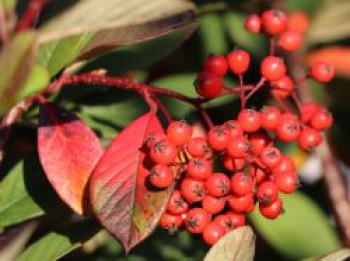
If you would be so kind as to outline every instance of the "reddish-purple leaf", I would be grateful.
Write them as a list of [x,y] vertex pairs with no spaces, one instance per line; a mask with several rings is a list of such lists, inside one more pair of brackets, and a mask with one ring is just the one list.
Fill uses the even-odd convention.
[[41,105],[38,135],[38,147],[40,160],[49,181],[63,201],[67,203],[73,210],[79,214],[84,214],[87,210],[87,198],[88,194],[86,189],[88,180],[93,170],[103,153],[103,149],[95,133],[72,113],[53,103],[48,102]]
[[150,164],[147,156],[142,147],[145,139],[148,134],[155,131],[164,132],[159,121],[153,112],[149,112],[132,123],[115,138],[99,162],[91,177],[90,184],[90,196],[93,210],[103,226],[121,242],[126,252],[147,237],[155,228],[168,200],[172,188],[160,191],[150,190],[146,184],[146,178],[149,173]]

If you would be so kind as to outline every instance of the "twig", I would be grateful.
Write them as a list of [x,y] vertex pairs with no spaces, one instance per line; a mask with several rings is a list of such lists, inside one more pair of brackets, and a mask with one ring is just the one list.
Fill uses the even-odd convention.
[[201,105],[198,105],[196,106],[198,111],[202,117],[204,121],[208,127],[210,129],[214,127],[214,125],[211,119],[208,114],[205,110]]
[[27,9],[18,23],[16,28],[16,32],[21,32],[27,30],[32,27],[33,24],[35,20],[39,15],[44,7],[47,1],[48,0],[31,0]]
[[173,121],[172,117],[169,113],[166,107],[159,98],[155,95],[153,95],[152,98],[157,105],[160,110],[166,119],[168,123],[171,123]]

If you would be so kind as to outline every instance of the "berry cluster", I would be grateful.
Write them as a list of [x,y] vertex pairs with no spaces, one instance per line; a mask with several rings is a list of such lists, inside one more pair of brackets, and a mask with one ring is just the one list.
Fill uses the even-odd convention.
[[[260,66],[261,80],[255,85],[243,86],[243,76],[249,68],[251,58],[249,53],[237,48],[227,55],[210,55],[204,63],[203,72],[199,73],[195,83],[196,92],[205,99],[211,99],[232,92],[233,89],[225,86],[222,79],[229,71],[240,78],[239,90],[241,102],[241,110],[236,118],[217,126],[211,126],[205,137],[194,137],[192,126],[183,121],[174,121],[169,124],[166,134],[152,133],[146,141],[150,158],[155,163],[148,177],[152,186],[158,189],[165,189],[175,184],[175,189],[168,203],[166,211],[161,218],[160,225],[172,232],[185,227],[191,234],[201,234],[205,242],[210,245],[215,244],[224,234],[237,227],[245,225],[245,214],[253,211],[256,205],[263,216],[270,219],[275,219],[282,213],[283,203],[279,196],[280,193],[290,194],[294,192],[299,184],[294,163],[291,158],[283,154],[277,146],[276,142],[298,142],[301,149],[310,151],[322,143],[323,137],[320,132],[328,129],[333,123],[332,115],[324,108],[313,102],[301,103],[297,91],[300,86],[287,73],[287,66],[282,59],[274,55],[275,50],[271,47],[271,54],[263,59]],[[303,34],[307,28],[307,20],[299,13],[288,15],[278,10],[267,10],[261,16],[252,15],[247,18],[245,26],[251,33],[258,33],[262,30],[271,37],[271,44],[274,48],[275,40],[283,51],[294,51],[301,46]],[[246,101],[263,86],[267,86],[281,108],[272,105],[266,106],[259,110],[246,108]],[[320,62],[311,67],[310,74],[299,82],[303,82],[309,77],[320,82],[329,82],[335,75],[333,67],[325,62]],[[171,166],[180,166],[180,173],[174,174],[171,170]]]

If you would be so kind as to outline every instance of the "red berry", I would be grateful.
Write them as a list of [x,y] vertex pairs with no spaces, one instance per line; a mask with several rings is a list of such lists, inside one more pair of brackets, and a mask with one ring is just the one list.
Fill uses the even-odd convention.
[[321,134],[317,131],[311,128],[304,128],[306,129],[302,130],[299,136],[298,141],[300,148],[304,150],[309,150],[313,149],[319,145],[321,144],[323,139]]
[[261,113],[252,109],[243,109],[238,115],[238,119],[237,119],[240,125],[244,130],[245,132],[249,132],[248,133],[257,131],[260,128],[261,124]]
[[281,115],[280,110],[273,106],[264,106],[262,110],[262,120],[261,124],[263,128],[264,128],[267,130],[271,130],[275,129],[276,126],[280,120],[281,119]]
[[244,196],[240,197],[238,197],[234,196],[228,199],[228,203],[230,207],[232,210],[233,211],[237,213],[243,213],[247,211],[253,203],[253,193],[250,193]]
[[283,32],[279,37],[278,43],[280,47],[286,51],[290,51],[288,52],[294,51],[298,49],[302,46],[303,42],[303,39],[302,34],[296,31],[290,30],[286,30],[288,31]]
[[289,76],[285,75],[279,79],[275,81],[271,81],[270,83],[272,88],[271,91],[272,93],[282,99],[284,99],[288,97],[293,92],[294,88],[294,84],[292,80]]
[[280,140],[283,142],[289,142],[293,141],[297,139],[300,133],[300,124],[298,120],[298,119],[290,117],[291,118],[286,118],[282,119],[278,125],[277,125],[275,130],[278,138]]
[[223,173],[213,173],[207,180],[205,183],[205,187],[209,194],[210,194],[215,197],[220,197],[224,196],[229,192],[230,188],[230,179]]
[[207,160],[203,158],[193,158],[188,164],[188,176],[194,179],[201,180],[205,180],[210,177],[210,176],[212,172],[212,164]]
[[168,127],[167,132],[168,138],[176,144],[176,145],[181,146],[187,143],[191,138],[193,132],[193,128],[184,121],[173,121]]
[[181,225],[182,224],[182,220],[181,215],[173,215],[168,213],[164,213],[161,218],[159,222],[160,226],[163,228],[167,229],[171,232],[175,232]]
[[210,221],[210,217],[208,213],[204,210],[200,208],[194,208],[190,210],[189,210],[187,214],[187,217],[185,221],[185,224],[188,231],[193,234],[197,234],[202,233],[204,229]]
[[217,96],[221,91],[223,87],[223,84],[220,77],[210,72],[202,72],[197,78],[194,83],[197,93],[201,96],[205,98],[213,98]]
[[243,135],[244,134],[244,130],[243,129],[238,122],[239,121],[232,120],[228,120],[230,121],[225,122],[223,126],[225,126],[224,127],[228,133],[230,139],[234,139]]
[[157,164],[152,169],[149,176],[150,182],[154,187],[159,188],[166,188],[170,186],[173,183],[174,179],[173,175],[168,166]]
[[298,184],[298,179],[296,174],[294,173],[296,172],[286,172],[275,175],[275,181],[276,185],[280,191],[284,193],[289,194],[293,193],[296,189]]
[[250,135],[249,136],[250,152],[255,155],[260,155],[265,147],[271,143],[271,140],[267,134],[263,133],[253,133]]
[[250,151],[250,145],[247,139],[243,136],[242,136],[235,139],[232,139],[229,143],[227,147],[227,151],[229,156],[236,159],[244,159],[249,151]]
[[210,222],[204,229],[203,234],[203,238],[206,243],[211,246],[215,244],[225,233],[225,232],[224,228],[219,225],[215,222]]
[[239,75],[244,74],[247,70],[249,66],[250,62],[250,57],[249,53],[243,50],[239,49],[236,49],[227,55],[227,59],[229,67],[232,73]]
[[335,74],[335,68],[331,65],[325,62],[317,62],[311,67],[310,74],[312,78],[319,82],[323,83],[331,81],[334,78]]
[[310,20],[307,14],[303,12],[299,11],[295,11],[288,14],[288,29],[298,32],[302,34],[306,33],[306,32],[308,29],[310,24]]
[[202,202],[202,206],[204,210],[211,214],[217,214],[223,210],[225,206],[225,200],[222,198],[217,198],[210,195],[206,195],[203,199]]
[[258,185],[267,180],[268,177],[266,172],[262,169],[258,167],[252,166],[251,166],[249,170],[249,174],[256,179],[255,180],[256,185]]
[[268,80],[269,81],[274,81],[278,80],[283,77],[286,73],[287,69],[285,64],[283,60],[277,57],[273,56],[267,56],[267,57],[263,59],[262,63],[260,68],[262,76]]
[[238,171],[244,168],[246,162],[245,159],[235,159],[226,154],[221,157],[221,159],[222,165],[228,170],[233,172]]
[[309,123],[309,122],[316,111],[320,109],[320,106],[314,102],[306,102],[301,105],[300,118],[300,120],[304,123]]
[[145,142],[148,148],[152,148],[156,142],[157,143],[159,141],[164,140],[162,139],[167,139],[167,137],[165,133],[159,132],[153,132],[151,133],[147,136],[147,137]]
[[202,137],[195,137],[190,140],[187,146],[187,150],[191,156],[200,158],[206,156],[206,155],[210,150],[209,146],[207,142],[206,138]]
[[261,214],[265,217],[269,219],[275,219],[278,217],[282,210],[283,203],[281,199],[277,198],[277,200],[273,203],[269,205],[263,204],[259,204],[259,210]]
[[262,24],[264,29],[268,34],[273,35],[279,34],[285,30],[287,26],[287,18],[284,12],[277,10],[268,10],[263,13],[261,18],[262,20]]
[[225,214],[220,215],[216,216],[214,220],[212,221],[216,223],[224,229],[225,233],[227,233],[229,232],[234,228],[231,217]]
[[176,146],[173,142],[168,139],[163,139],[159,141],[155,143],[154,143],[150,150],[150,156],[153,161],[159,164],[166,165],[167,165],[173,162],[176,158],[177,154],[177,150]]
[[227,146],[229,140],[229,136],[227,131],[224,127],[220,126],[216,126],[216,127],[210,129],[210,130],[208,133],[208,142],[211,147],[215,150],[217,151],[221,151],[225,149]]
[[259,16],[255,14],[251,14],[245,21],[245,26],[246,30],[252,33],[257,34],[260,32],[261,28],[261,20]]
[[190,178],[186,178],[181,181],[181,183],[180,190],[182,195],[187,202],[192,203],[198,202],[202,200],[205,195],[205,193],[204,182],[196,180]]
[[292,172],[296,170],[295,165],[292,159],[289,157],[285,155],[281,155],[281,159],[278,165],[272,169],[272,172],[276,175],[280,174],[281,173],[288,172]]
[[183,198],[179,190],[175,190],[172,194],[169,201],[167,205],[167,211],[172,214],[175,215],[179,215],[185,213],[188,209],[188,204]]
[[206,60],[204,63],[204,70],[212,73],[220,77],[225,75],[226,74],[228,69],[228,65],[225,57],[220,55],[210,55]]
[[278,194],[278,189],[275,183],[270,181],[265,181],[259,185],[256,195],[258,201],[264,204],[271,204],[277,200]]
[[269,168],[273,168],[277,166],[280,162],[281,158],[281,153],[279,149],[275,147],[270,146],[265,148],[264,148],[260,156],[261,161],[265,166]]
[[333,123],[333,119],[332,115],[328,110],[324,109],[318,109],[313,115],[311,119],[310,125],[316,130],[321,131],[326,130],[331,127]]
[[254,183],[251,176],[250,175],[243,172],[238,172],[233,175],[231,179],[231,190],[235,195],[240,196],[244,196],[252,192],[254,185]]
[[243,214],[236,213],[232,212],[228,212],[226,215],[229,217],[232,223],[234,228],[240,227],[245,225],[246,224],[245,217]]

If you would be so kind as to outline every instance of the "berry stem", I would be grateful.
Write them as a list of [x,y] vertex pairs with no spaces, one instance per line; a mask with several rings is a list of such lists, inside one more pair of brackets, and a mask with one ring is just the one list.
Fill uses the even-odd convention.
[[276,95],[277,94],[272,93],[272,94],[274,98],[286,112],[288,112],[292,113],[292,111],[289,107],[281,98]]
[[302,106],[301,101],[296,92],[295,91],[292,93],[292,97],[299,111],[301,111]]
[[274,55],[276,51],[276,44],[274,36],[273,38],[272,36],[269,43],[270,45],[270,55]]
[[22,17],[18,23],[16,28],[16,32],[21,32],[29,29],[32,27],[35,20],[39,15],[47,2],[47,0],[31,0],[31,1],[25,12]]
[[[245,98],[244,102],[246,103],[257,91],[263,87],[266,80],[266,79],[262,77],[258,83]],[[244,105],[245,107],[245,104]]]
[[243,76],[241,73],[240,75],[238,75],[239,79],[240,93],[241,105],[241,109],[242,111],[245,107],[246,101],[245,97],[244,82]]
[[202,117],[208,128],[210,129],[214,127],[214,125],[210,117],[206,111],[205,110],[201,105],[197,105],[196,107],[198,111]]
[[162,113],[166,119],[168,123],[171,123],[173,121],[172,117],[169,113],[166,107],[162,102],[156,95],[152,95],[152,98],[154,102],[155,102]]

